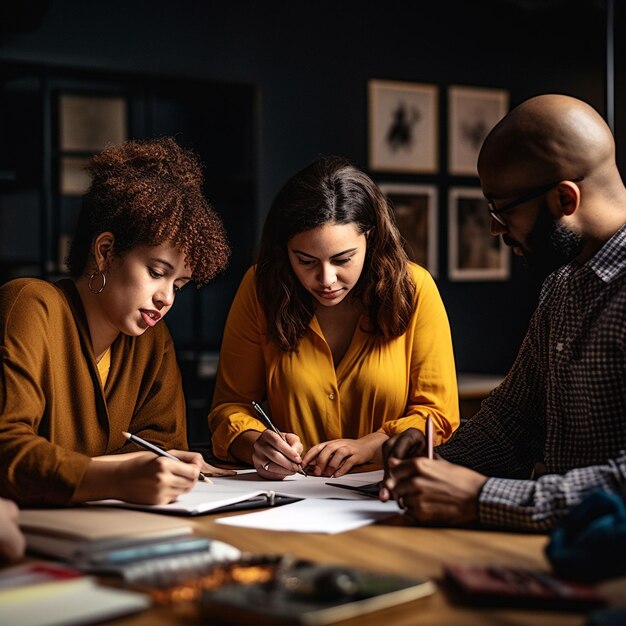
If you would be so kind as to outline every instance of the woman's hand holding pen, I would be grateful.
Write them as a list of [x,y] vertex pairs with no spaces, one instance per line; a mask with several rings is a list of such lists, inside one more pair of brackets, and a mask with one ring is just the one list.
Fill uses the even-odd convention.
[[163,504],[173,501],[180,495],[189,491],[196,483],[200,473],[201,459],[181,458],[184,462],[142,451],[117,455],[110,455],[92,458],[81,480],[73,494],[72,501],[76,503],[105,498],[113,498],[139,504]]
[[296,473],[300,471],[302,460],[301,455],[303,447],[298,436],[292,433],[282,433],[284,439],[278,434],[268,428],[257,438],[253,446],[252,461],[255,468],[260,476],[267,479],[277,480]]
[[174,501],[177,497],[189,491],[195,486],[203,465],[203,460],[200,454],[175,450],[169,451],[185,463],[181,463],[165,457],[156,456],[150,452],[139,452],[132,458],[124,462],[118,467],[119,487],[121,494],[116,497],[126,501],[150,504],[163,504]]
[[170,449],[169,453],[176,456],[178,460],[156,455],[148,451],[134,452],[116,455],[110,455],[92,458],[87,470],[73,495],[72,501],[76,503],[105,498],[115,498],[130,502],[144,504],[163,504],[174,501],[177,497],[191,490],[195,485],[201,472],[207,475],[230,475],[234,472],[217,468],[207,464],[199,453]]
[[197,482],[201,471],[206,476],[221,476],[234,475],[234,471],[221,469],[207,464],[200,453],[174,449],[167,452],[183,462],[155,455],[150,452],[129,453],[128,465],[120,469],[126,477],[124,482],[128,483],[123,486],[124,496],[117,497],[127,501],[160,504],[174,501],[178,496],[191,490]]

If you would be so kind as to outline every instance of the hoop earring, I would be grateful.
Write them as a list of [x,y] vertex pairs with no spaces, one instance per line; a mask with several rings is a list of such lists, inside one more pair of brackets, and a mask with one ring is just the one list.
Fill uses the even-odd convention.
[[[106,275],[102,272],[98,271],[94,271],[89,277],[88,286],[89,291],[94,294],[100,294],[104,289],[106,285]],[[92,282],[94,278],[99,273],[102,279],[102,283],[101,287],[97,290],[93,290]]]

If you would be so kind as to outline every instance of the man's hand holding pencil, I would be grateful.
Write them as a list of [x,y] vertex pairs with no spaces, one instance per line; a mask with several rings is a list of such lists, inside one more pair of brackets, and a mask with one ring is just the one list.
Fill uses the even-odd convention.
[[385,443],[384,447],[385,477],[382,483],[379,496],[382,501],[396,499],[406,515],[415,521],[433,523],[444,521],[453,524],[463,524],[475,521],[478,517],[478,495],[487,478],[479,473],[464,467],[447,462],[433,453],[433,430],[432,419],[428,416],[426,424],[426,436],[418,429],[409,429]]

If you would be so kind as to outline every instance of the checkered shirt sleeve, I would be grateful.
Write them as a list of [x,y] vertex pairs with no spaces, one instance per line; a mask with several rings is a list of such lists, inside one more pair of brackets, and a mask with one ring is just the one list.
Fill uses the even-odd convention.
[[[479,496],[479,517],[484,523],[522,529],[546,530],[591,490],[623,491],[626,481],[626,270],[626,226],[623,226],[592,259],[582,265],[572,262],[549,277],[544,285],[540,302],[513,367],[501,385],[482,403],[480,411],[457,431],[450,441],[438,447],[437,452],[449,461],[472,468],[490,477]],[[545,466],[547,474],[537,481],[527,480],[537,461]]]
[[605,464],[574,469],[562,475],[556,474],[545,475],[535,481],[494,478],[490,478],[483,487],[479,501],[479,514],[480,522],[492,526],[541,531],[550,529],[573,507],[581,502],[585,496],[597,490],[623,493],[626,486],[626,451],[622,451],[617,458],[610,460]]

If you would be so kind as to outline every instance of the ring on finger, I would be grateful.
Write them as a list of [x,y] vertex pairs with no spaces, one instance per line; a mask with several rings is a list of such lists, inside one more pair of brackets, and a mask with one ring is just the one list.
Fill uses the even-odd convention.
[[269,471],[269,467],[271,463],[271,461],[267,461],[263,466],[263,468],[265,471]]

